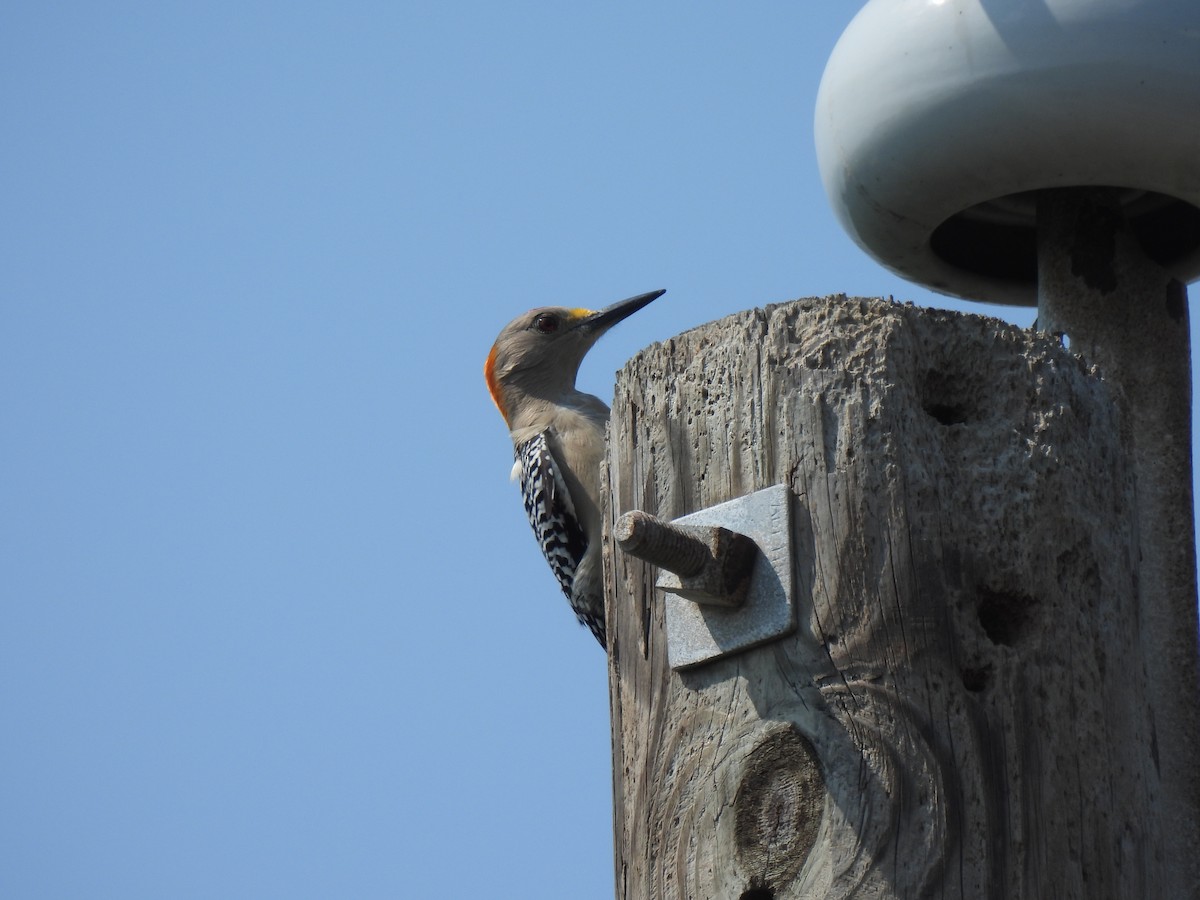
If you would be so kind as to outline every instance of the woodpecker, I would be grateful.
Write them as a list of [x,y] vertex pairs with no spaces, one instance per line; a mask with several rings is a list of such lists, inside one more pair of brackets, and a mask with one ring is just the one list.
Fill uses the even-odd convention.
[[598,311],[579,308],[547,307],[533,309],[513,320],[500,332],[486,360],[484,372],[489,392],[509,428],[516,455],[511,477],[519,482],[525,509],[540,547],[580,623],[590,629],[603,648],[606,644],[601,558],[600,478],[609,408],[599,398],[575,389],[576,374],[585,355],[607,330],[666,292],[659,290],[626,299]]

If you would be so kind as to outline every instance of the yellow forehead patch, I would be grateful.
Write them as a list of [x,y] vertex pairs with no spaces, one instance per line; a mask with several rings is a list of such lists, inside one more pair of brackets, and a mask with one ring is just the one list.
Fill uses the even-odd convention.
[[594,314],[594,311],[586,308],[574,308],[569,310],[570,315],[572,319],[582,318]]

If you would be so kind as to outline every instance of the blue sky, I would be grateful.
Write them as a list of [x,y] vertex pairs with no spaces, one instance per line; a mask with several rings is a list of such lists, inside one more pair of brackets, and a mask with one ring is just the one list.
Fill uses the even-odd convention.
[[14,5],[0,16],[0,259],[0,448],[0,896],[18,898],[612,897],[611,792],[606,666],[592,638],[576,625],[534,543],[509,474],[512,446],[483,386],[480,366],[497,331],[523,309],[552,302],[593,307],[662,286],[670,293],[607,336],[585,363],[579,386],[610,398],[613,372],[642,346],[743,308],[841,291],[991,313],[1028,326],[1033,311],[969,306],[924,292],[875,265],[838,229],[820,188],[812,144],[812,109],[823,63],[858,3],[143,3]]

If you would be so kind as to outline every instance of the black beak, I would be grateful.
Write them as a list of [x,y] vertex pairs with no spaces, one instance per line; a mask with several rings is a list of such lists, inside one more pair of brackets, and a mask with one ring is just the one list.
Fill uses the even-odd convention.
[[578,327],[582,327],[590,331],[602,333],[642,308],[666,292],[664,290],[656,290],[620,301],[594,313],[580,322]]

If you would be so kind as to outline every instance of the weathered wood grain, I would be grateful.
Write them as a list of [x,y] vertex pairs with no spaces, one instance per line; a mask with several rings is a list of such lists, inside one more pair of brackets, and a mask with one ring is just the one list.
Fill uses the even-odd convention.
[[1139,623],[1133,469],[1109,385],[1057,344],[995,320],[837,296],[743,312],[650,348],[633,359],[619,377],[610,431],[608,523],[636,508],[670,519],[773,484],[788,484],[795,496],[793,532],[801,613],[798,632],[772,644],[678,674],[667,666],[662,612],[651,567],[607,545],[618,898],[650,898],[1129,898],[1185,896],[1163,851],[1162,801]]

